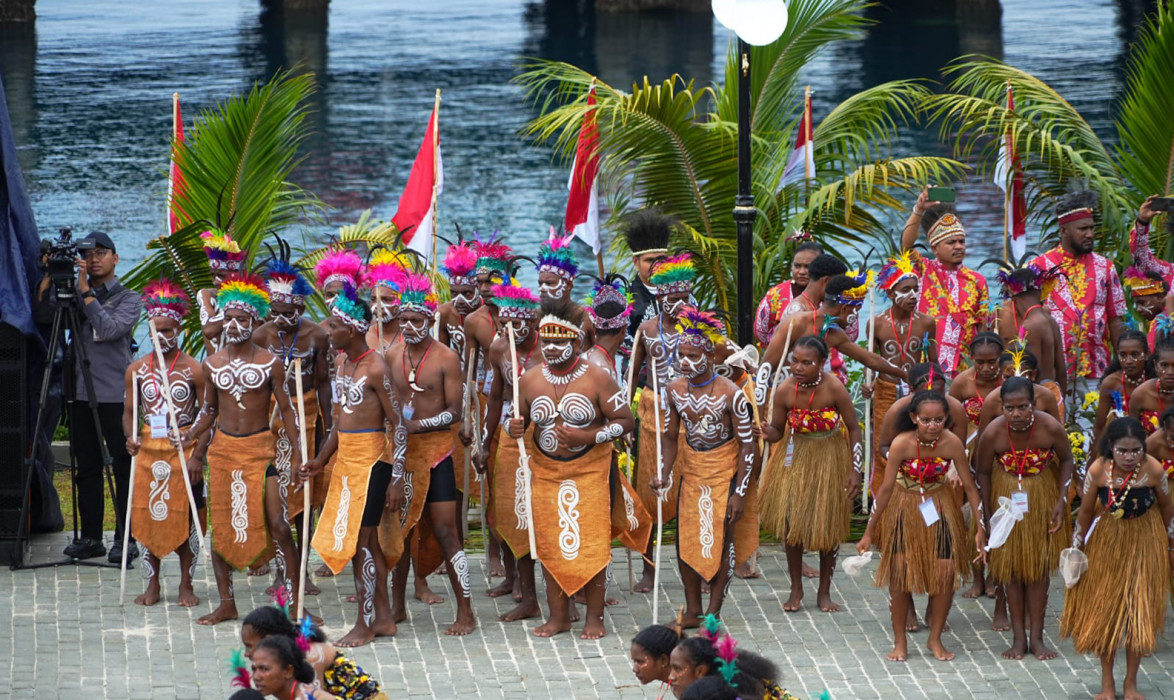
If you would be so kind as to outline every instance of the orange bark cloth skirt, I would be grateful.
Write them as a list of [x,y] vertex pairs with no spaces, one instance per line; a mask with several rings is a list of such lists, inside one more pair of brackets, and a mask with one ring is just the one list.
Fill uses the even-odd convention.
[[1076,652],[1101,657],[1114,653],[1123,642],[1127,650],[1144,655],[1153,653],[1163,628],[1171,582],[1166,533],[1158,508],[1155,503],[1144,514],[1132,519],[1119,519],[1108,516],[1098,505],[1099,516],[1093,527],[1084,550],[1088,558],[1088,568],[1075,585],[1066,591],[1064,606],[1060,621],[1061,636],[1072,637]]
[[[338,456],[319,523],[312,540],[312,547],[335,574],[339,573],[355,554],[363,513],[367,503],[370,478],[374,464],[382,458],[386,441],[386,433],[380,429],[373,431],[349,432],[338,430]],[[380,493],[371,497],[383,497]]]
[[[516,558],[521,558],[530,554],[528,524],[525,496],[525,469],[521,462],[518,440],[508,436],[502,429],[499,436],[496,451],[496,457],[490,468],[492,526],[499,539],[507,545]],[[530,442],[533,430],[532,426],[526,429],[525,441]],[[532,450],[528,449],[528,456],[533,459]]]
[[612,458],[611,476],[613,489],[611,503],[611,537],[619,540],[627,548],[642,554],[645,550],[654,525],[653,517],[648,513],[631,483],[619,468],[613,451]]
[[[191,531],[190,510],[186,483],[177,450],[168,438],[151,438],[149,429],[143,428],[140,434],[141,444],[135,463],[134,488],[135,497],[131,509],[131,531],[142,545],[153,555],[162,558],[174,551],[187,541]],[[190,460],[194,445],[185,451],[185,457]]]
[[265,551],[269,541],[264,501],[265,473],[274,456],[274,436],[269,429],[245,436],[233,436],[221,430],[216,432],[208,451],[210,510],[214,549],[229,565],[238,570],[244,570]]
[[[1025,475],[1022,481],[1028,500],[1028,511],[1022,520],[1015,523],[1005,543],[989,552],[988,569],[993,581],[997,583],[1019,582],[1031,583],[1048,576],[1059,567],[1059,554],[1071,541],[1071,520],[1066,513],[1059,530],[1055,533],[1048,532],[1052,511],[1059,496],[1057,481],[1057,461],[1054,457],[1050,464],[1036,475]],[[991,507],[997,509],[1000,496],[1010,499],[1018,487],[1018,478],[1002,468],[997,458],[992,470]]]
[[[843,488],[853,467],[845,430],[841,422],[832,430],[825,432],[799,432],[792,434],[789,427],[780,442],[773,451],[762,480],[759,496],[760,519],[763,528],[793,547],[801,545],[813,551],[828,551],[834,549],[847,539],[850,527],[851,502]],[[791,464],[785,467],[788,439],[793,441]]]
[[711,581],[725,562],[723,554],[726,531],[726,508],[733,478],[737,472],[739,447],[737,439],[731,439],[722,445],[706,451],[699,451],[686,444],[676,459],[682,465],[678,499],[678,548],[680,559],[707,581]]
[[543,567],[567,595],[575,594],[596,575],[603,571],[611,560],[610,512],[609,483],[611,464],[611,446],[607,443],[596,445],[577,457],[564,460],[551,457],[541,452],[531,438],[526,440],[526,448],[532,471],[532,498],[536,554]]
[[877,377],[874,384],[872,411],[872,417],[874,464],[869,487],[871,493],[874,497],[883,481],[887,465],[887,460],[880,451],[879,438],[884,420],[890,408],[897,400],[897,385]]
[[[637,416],[639,423],[637,465],[634,485],[642,503],[647,511],[655,516],[657,509],[657,497],[650,486],[650,482],[655,475],[658,467],[656,440],[657,431],[661,433],[663,439],[663,428],[658,431],[655,421],[653,395],[652,389],[646,387],[641,393],[637,409]],[[670,497],[665,499],[663,506],[663,517],[665,523],[676,518],[676,500]],[[671,494],[675,489],[680,477],[680,461],[678,460],[668,476],[669,483],[666,492]],[[666,408],[662,405],[660,415],[662,424],[666,423]],[[678,443],[678,453],[684,442],[684,431],[681,431]]]
[[[456,437],[458,426],[450,426],[445,429],[409,435],[405,460],[404,475],[406,494],[404,505],[397,517],[388,513],[381,519],[379,540],[389,567],[395,564],[410,543],[406,543],[405,539],[421,520],[431,479],[431,470],[447,457],[451,456],[459,442]],[[431,572],[421,571],[425,575]]]
[[[959,577],[966,578],[971,570],[969,564],[974,548],[968,539],[962,514],[944,477],[934,485],[926,484],[925,500],[933,502],[940,519],[935,524],[927,526],[920,509],[922,498],[917,481],[899,475],[889,501],[878,522],[879,543],[881,556],[874,582],[876,586],[914,593],[936,595],[953,591]],[[939,565],[942,560],[951,560],[951,570],[949,576],[943,575]]]

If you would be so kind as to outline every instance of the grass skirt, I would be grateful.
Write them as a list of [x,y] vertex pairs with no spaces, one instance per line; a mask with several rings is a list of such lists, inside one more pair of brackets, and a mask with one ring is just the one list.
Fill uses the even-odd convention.
[[[940,518],[934,525],[927,527],[920,511],[921,495],[918,489],[896,484],[878,524],[881,558],[874,582],[877,587],[891,587],[911,593],[935,595],[952,592],[960,575],[965,581],[970,571],[969,562],[973,556],[973,543],[966,538],[966,529],[961,512],[955,501],[950,488],[943,483],[925,494],[926,499],[934,502]],[[947,577],[940,574],[940,560],[951,560],[952,575]]]
[[[872,419],[873,435],[878,437],[881,433],[881,428],[889,410],[898,398],[897,385],[879,377],[875,380],[872,409]],[[871,482],[864,485],[874,497],[884,480],[885,472],[887,468],[887,458],[881,454],[879,440],[874,439],[873,449],[874,455],[874,466],[871,476]]]
[[[759,503],[761,526],[789,545],[801,545],[812,551],[828,551],[834,549],[848,538],[850,523],[851,503],[843,489],[852,469],[852,458],[842,425],[826,433],[795,433],[792,437],[788,432],[772,452],[771,459],[760,486]],[[792,466],[783,466],[788,438],[794,440]]]
[[1171,576],[1167,548],[1167,540],[1159,511],[1155,504],[1142,516],[1132,519],[1099,518],[1085,549],[1088,559],[1088,569],[1073,588],[1067,589],[1060,624],[1061,636],[1072,637],[1077,652],[1102,657],[1114,653],[1123,642],[1127,650],[1145,655],[1152,653],[1163,628]]
[[[1023,519],[1015,524],[1007,540],[1001,547],[991,550],[988,560],[988,568],[993,581],[997,583],[1021,582],[1031,583],[1048,576],[1058,568],[1060,552],[1071,542],[1071,518],[1065,517],[1059,530],[1051,535],[1048,531],[1050,517],[1059,494],[1054,463],[1037,475],[1023,477],[1023,490],[1027,493],[1029,508]],[[991,507],[996,509],[1000,497],[1011,498],[1012,493],[1018,489],[1018,479],[996,463],[992,471]]]

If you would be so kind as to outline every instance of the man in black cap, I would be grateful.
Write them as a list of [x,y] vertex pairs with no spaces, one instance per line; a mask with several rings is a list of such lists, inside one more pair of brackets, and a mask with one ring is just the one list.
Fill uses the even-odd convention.
[[[138,294],[120,284],[114,270],[119,260],[114,243],[106,233],[94,232],[82,239],[93,241],[95,247],[83,251],[77,262],[77,288],[81,313],[80,338],[71,338],[69,342],[82,344],[89,361],[89,370],[83,368],[75,345],[75,389],[69,400],[71,441],[77,461],[76,491],[80,526],[80,537],[64,549],[65,555],[78,559],[97,557],[107,553],[103,540],[104,500],[103,467],[99,439],[103,439],[112,458],[116,489],[116,513],[125,513],[131,459],[126,450],[122,421],[125,393],[125,373],[132,359],[133,329],[142,311],[142,303]],[[118,563],[122,557],[120,532],[124,520],[120,514],[116,528],[119,532],[109,553],[109,561]],[[83,372],[89,375],[98,405],[99,425],[95,425]],[[127,560],[138,555],[136,544],[132,542]],[[44,302],[54,303],[53,296],[46,294]]]

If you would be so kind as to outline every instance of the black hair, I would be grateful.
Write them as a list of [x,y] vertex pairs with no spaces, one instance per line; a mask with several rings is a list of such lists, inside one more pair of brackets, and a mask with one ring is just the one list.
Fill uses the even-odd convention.
[[736,661],[736,673],[733,679],[733,683],[742,697],[751,698],[760,698],[765,696],[768,682],[777,682],[779,678],[779,670],[776,664],[759,654],[745,650],[738,650]]
[[1022,391],[1026,391],[1030,403],[1034,408],[1035,400],[1035,390],[1034,383],[1024,377],[1014,376],[1005,379],[1000,388],[1000,399],[1003,400],[1010,394]]
[[805,335],[796,340],[791,351],[800,347],[808,348],[816,351],[822,360],[826,360],[829,355],[829,350],[827,344],[820,338],[814,335]]
[[946,415],[946,422],[945,427],[948,431],[952,426],[952,422],[950,414],[950,406],[945,395],[940,392],[929,390],[923,390],[915,393],[907,410],[899,414],[897,428],[899,433],[915,431],[916,427],[910,415],[915,414],[922,405],[928,403],[938,403],[944,408]]
[[683,638],[674,648],[682,650],[691,666],[696,667],[704,664],[707,669],[707,675],[713,675],[718,672],[716,651],[710,641],[702,636]]
[[676,225],[676,220],[663,214],[657,208],[648,208],[636,212],[627,217],[625,221],[623,234],[630,250],[635,254],[639,251],[644,251],[658,249],[667,249],[671,233]]
[[[268,605],[257,608],[249,613],[242,622],[242,626],[249,625],[262,639],[271,636],[280,636],[295,639],[299,633],[299,628],[291,621],[283,610],[274,606]],[[319,626],[313,625],[309,641],[321,643],[327,640]]]
[[803,252],[814,252],[818,255],[823,254],[824,250],[820,244],[813,241],[806,241],[799,244],[795,249],[792,257],[796,254]]
[[229,700],[265,700],[265,695],[259,691],[254,689],[241,689],[232,694],[229,698]]
[[1058,198],[1054,207],[1054,215],[1058,217],[1063,214],[1082,208],[1095,209],[1098,202],[1098,196],[1096,192],[1089,190],[1070,192]]
[[992,346],[997,348],[1000,355],[1004,351],[1005,347],[1003,340],[998,334],[990,331],[985,331],[977,334],[970,342],[968,346],[972,358],[979,347]]
[[932,363],[915,363],[909,366],[907,373],[908,375],[907,380],[910,387],[916,391],[923,389],[928,388],[927,384],[931,368],[933,372],[935,380],[940,379],[944,381],[945,377],[943,368],[936,362]]
[[270,636],[263,639],[257,646],[257,650],[265,649],[274,654],[282,668],[293,667],[295,680],[306,684],[311,683],[315,680],[316,674],[313,666],[306,661],[304,654],[293,640],[284,636]]
[[939,204],[927,207],[921,219],[921,225],[923,232],[928,232],[939,219],[946,214],[956,214],[956,206],[952,203],[939,203]]
[[646,627],[639,631],[632,639],[632,643],[641,647],[650,655],[657,658],[670,655],[673,649],[680,640],[680,634],[674,629],[664,625],[654,624]]
[[689,685],[681,695],[681,700],[738,700],[740,696],[738,690],[732,687],[720,676],[707,676],[696,681]]
[[[1034,354],[1030,351],[1025,349],[1021,358],[1020,365],[1020,370],[1038,370],[1038,360]],[[998,362],[1000,367],[1009,364],[1013,364],[1014,358],[1010,351],[1005,351],[1000,357]]]
[[1106,377],[1111,374],[1123,370],[1118,356],[1120,347],[1123,342],[1130,341],[1140,342],[1147,357],[1144,367],[1145,378],[1154,378],[1156,371],[1149,358],[1156,353],[1151,353],[1146,335],[1137,329],[1131,328],[1123,328],[1115,345],[1112,360],[1102,376]]
[[1135,418],[1126,416],[1114,420],[1108,424],[1102,438],[1101,443],[1098,447],[1100,456],[1108,460],[1112,460],[1112,448],[1115,443],[1126,438],[1136,438],[1141,442],[1144,454],[1146,438],[1145,430],[1140,421]]
[[365,301],[361,299],[357,299],[355,305],[359,312],[360,318],[363,322],[370,323],[373,319],[373,315],[369,304]]
[[1174,404],[1166,407],[1160,415],[1159,418],[1159,425],[1164,429],[1169,421],[1174,421]]
[[846,291],[861,285],[858,281],[844,274],[839,274],[832,277],[828,282],[825,288],[825,300],[829,303],[834,303],[836,298]]
[[808,268],[808,274],[810,282],[815,282],[824,278],[846,273],[848,268],[844,262],[834,256],[824,253],[820,253],[812,262]]

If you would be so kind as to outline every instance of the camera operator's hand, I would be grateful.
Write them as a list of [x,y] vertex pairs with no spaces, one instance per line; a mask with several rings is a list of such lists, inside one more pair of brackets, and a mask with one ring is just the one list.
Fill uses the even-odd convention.
[[79,292],[83,294],[91,289],[90,285],[89,274],[86,261],[82,257],[78,257],[74,263],[78,271],[77,276],[77,288]]

